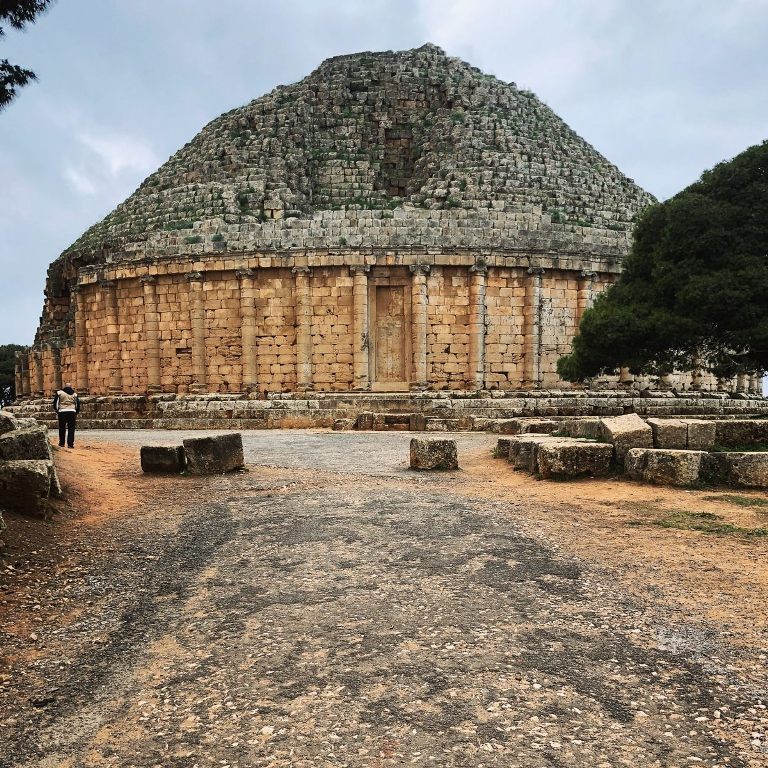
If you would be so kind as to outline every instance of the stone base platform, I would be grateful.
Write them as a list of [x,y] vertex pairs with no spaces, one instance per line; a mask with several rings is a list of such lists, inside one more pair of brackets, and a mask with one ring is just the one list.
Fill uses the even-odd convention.
[[[646,397],[622,391],[505,391],[393,393],[340,393],[275,394],[260,400],[237,394],[117,396],[81,396],[82,407],[78,422],[78,429],[216,429],[329,428],[353,425],[363,429],[429,431],[482,431],[492,429],[494,420],[522,417],[541,417],[557,420],[569,417],[612,416],[636,413],[643,417],[729,419],[768,418],[768,399],[748,395],[709,392],[695,393],[648,392]],[[33,417],[50,428],[56,426],[56,416],[51,407],[51,398],[21,400],[7,409],[18,417]]]

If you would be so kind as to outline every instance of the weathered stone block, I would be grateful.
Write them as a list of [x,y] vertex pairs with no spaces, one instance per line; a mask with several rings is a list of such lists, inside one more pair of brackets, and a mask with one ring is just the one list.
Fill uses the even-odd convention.
[[6,509],[28,514],[45,514],[48,509],[47,503],[52,491],[52,478],[56,478],[54,492],[60,491],[52,462],[43,460],[13,460],[0,462],[0,506]]
[[410,442],[410,468],[420,470],[453,470],[458,469],[457,449],[455,440],[433,439],[423,439],[413,438]]
[[628,450],[635,448],[653,448],[653,436],[652,429],[636,413],[601,419],[602,439],[613,444],[617,461],[622,462]]
[[726,482],[731,485],[748,488],[768,488],[768,452],[728,452],[724,454],[726,466]]
[[493,452],[493,456],[496,458],[509,458],[509,449],[511,441],[509,438],[498,438],[496,446]]
[[685,486],[693,484],[699,480],[701,465],[704,452],[672,449],[650,449],[634,448],[628,450],[625,459],[625,472],[630,478],[660,485]]
[[548,434],[526,434],[524,435],[518,435],[510,438],[508,458],[510,462],[515,469],[533,473],[536,471],[536,455],[540,447],[545,444],[562,442],[568,438],[554,437]]
[[655,448],[666,449],[680,449],[685,450],[688,446],[688,427],[685,422],[675,419],[648,419],[647,424],[651,427],[653,438],[653,444]]
[[0,435],[2,435],[18,428],[18,423],[16,418],[10,413],[0,410]]
[[183,444],[186,457],[188,471],[192,474],[215,474],[227,472],[244,466],[244,459],[241,433],[229,433],[223,435],[184,439]]
[[356,430],[372,430],[374,427],[374,414],[371,412],[363,412],[358,415],[356,422]]
[[604,476],[610,473],[613,462],[613,448],[610,444],[586,442],[569,441],[560,443],[545,443],[540,445],[536,454],[536,466],[538,474],[543,478],[573,478],[586,475],[597,476]]
[[749,446],[763,444],[768,444],[768,420],[761,419],[740,420],[725,420],[714,422],[716,427],[716,443],[721,446],[737,448],[743,446]]
[[347,418],[340,419],[335,419],[333,423],[332,429],[335,431],[345,431],[353,429],[355,426],[355,419]]
[[690,450],[709,450],[715,445],[716,437],[716,422],[712,421],[694,420],[687,420],[687,448]]
[[585,438],[594,440],[598,440],[602,439],[602,434],[601,419],[597,418],[570,418],[559,422],[556,433],[567,435],[573,438]]
[[186,468],[186,462],[185,449],[181,446],[142,446],[140,450],[140,458],[142,471],[146,473],[155,473],[178,474],[182,473]]
[[0,435],[0,460],[51,460],[52,456],[50,443],[45,428],[33,427],[34,428],[18,429]]

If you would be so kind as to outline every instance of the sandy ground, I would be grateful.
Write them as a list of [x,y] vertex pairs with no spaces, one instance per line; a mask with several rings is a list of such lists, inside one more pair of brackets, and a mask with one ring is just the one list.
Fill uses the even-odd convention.
[[[247,472],[220,478],[152,478],[138,469],[139,444],[177,442],[182,433],[85,433],[74,451],[58,451],[56,460],[68,496],[51,522],[8,516],[7,551],[0,565],[0,766],[348,766],[411,765],[595,766],[768,765],[766,569],[768,510],[765,494],[656,488],[618,481],[539,482],[490,457],[494,439],[484,435],[458,435],[461,472],[417,475],[404,468],[409,435],[393,433],[245,432]],[[702,521],[735,527],[718,533],[684,529]]]

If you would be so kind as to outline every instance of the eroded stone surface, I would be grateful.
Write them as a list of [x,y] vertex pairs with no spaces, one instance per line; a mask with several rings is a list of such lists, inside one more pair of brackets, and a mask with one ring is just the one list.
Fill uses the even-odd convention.
[[410,442],[410,468],[417,470],[453,470],[458,469],[457,447],[455,440],[433,439],[423,439],[413,438]]
[[146,473],[157,473],[178,474],[182,472],[186,469],[186,461],[185,450],[183,446],[142,446],[140,450],[140,459],[142,471]]
[[43,514],[47,512],[47,501],[51,495],[52,487],[55,493],[61,493],[52,461],[38,460],[12,460],[0,462],[0,507],[27,514]]
[[579,442],[575,440],[569,442],[542,444],[538,450],[536,456],[536,467],[538,475],[543,478],[567,479],[581,477],[586,475],[598,477],[607,475],[611,472],[613,464],[613,448],[610,444],[587,442]]
[[655,448],[668,449],[680,449],[684,450],[688,448],[688,427],[687,423],[681,420],[673,419],[648,419],[647,423],[651,427],[653,435],[653,445]]
[[651,427],[636,414],[628,414],[623,416],[601,419],[602,436],[605,441],[613,444],[617,461],[621,463],[630,448],[653,448],[653,435]]
[[52,456],[50,443],[45,429],[40,427],[17,429],[0,435],[0,460],[50,460]]
[[699,480],[702,460],[706,453],[699,451],[664,449],[651,449],[633,448],[628,450],[625,459],[625,473],[632,479],[663,485],[682,486],[692,485]]
[[223,473],[243,467],[244,463],[242,436],[238,433],[230,433],[222,435],[189,438],[182,441],[186,457],[188,471],[192,474],[214,474]]

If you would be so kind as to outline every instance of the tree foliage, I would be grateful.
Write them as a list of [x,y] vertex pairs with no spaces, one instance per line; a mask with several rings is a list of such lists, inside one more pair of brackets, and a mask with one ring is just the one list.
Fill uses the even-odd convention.
[[[20,30],[30,23],[51,4],[52,0],[0,0],[0,23],[5,22],[15,29]],[[11,63],[6,59],[1,59],[0,64],[0,111],[17,95],[17,90],[36,78],[33,71]],[[2,25],[0,25],[0,39],[4,36],[5,32]]]
[[646,208],[636,226],[634,244],[617,282],[608,288],[584,314],[570,355],[558,360],[558,373],[566,380],[577,381],[626,366],[634,373],[658,373],[699,368],[727,378],[740,373],[763,373],[768,367],[768,140],[702,174],[701,179],[666,202]]

